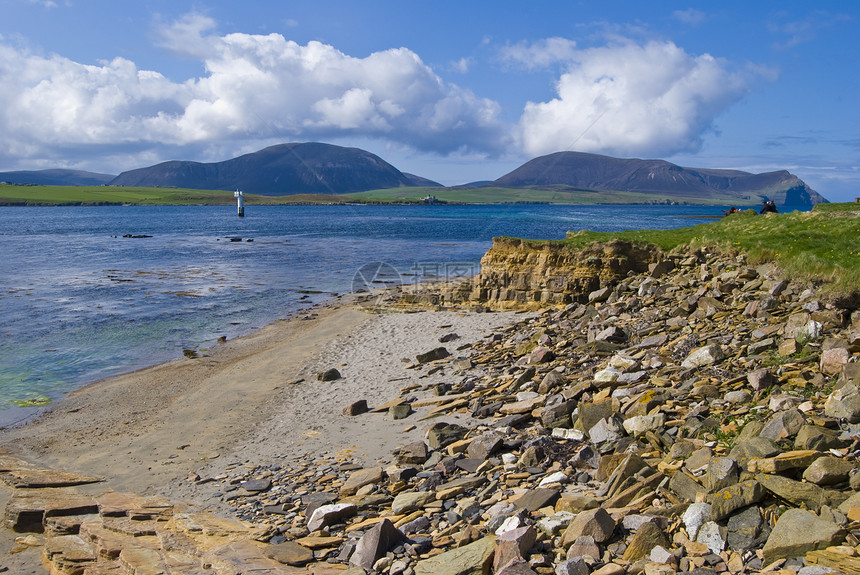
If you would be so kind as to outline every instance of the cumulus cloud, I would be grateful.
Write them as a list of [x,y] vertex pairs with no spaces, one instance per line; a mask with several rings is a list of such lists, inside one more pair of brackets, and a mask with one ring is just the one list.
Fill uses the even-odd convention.
[[543,154],[570,149],[611,155],[660,157],[700,149],[703,137],[717,116],[747,93],[751,81],[745,74],[732,71],[726,63],[707,54],[692,56],[671,42],[651,42],[640,44],[626,41],[616,44],[577,51],[556,85],[557,97],[547,102],[527,102],[519,124],[519,138],[523,149],[530,154]]
[[155,71],[139,69],[134,62],[121,58],[88,66],[57,55],[45,56],[0,43],[0,133],[0,155],[9,158],[54,154],[77,145],[136,147],[141,153],[157,146],[201,146],[209,142],[236,141],[235,149],[250,142],[275,139],[300,141],[349,137],[380,138],[420,150],[444,153],[466,150],[489,152],[501,149],[507,141],[498,103],[443,81],[410,50],[403,48],[377,52],[363,58],[350,57],[332,46],[315,41],[302,46],[279,35],[213,34],[216,24],[210,17],[193,12],[163,29],[159,42],[167,49],[202,61],[205,74],[178,83]]
[[559,62],[565,62],[574,58],[576,54],[576,43],[568,39],[557,37],[553,37],[533,42],[522,42],[502,47],[500,51],[501,60],[529,69],[543,68]]

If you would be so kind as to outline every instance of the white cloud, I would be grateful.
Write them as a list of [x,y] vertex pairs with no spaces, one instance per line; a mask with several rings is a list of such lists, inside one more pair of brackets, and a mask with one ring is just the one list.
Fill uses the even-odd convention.
[[225,141],[235,141],[234,149],[259,140],[303,141],[343,137],[352,135],[404,143],[418,150],[446,153],[464,149],[485,152],[501,149],[508,140],[497,103],[442,81],[413,51],[403,48],[373,53],[364,58],[353,58],[320,41],[300,45],[278,34],[260,35],[240,34],[214,35],[215,21],[195,12],[164,28],[160,38],[164,48],[201,60],[206,74],[178,84],[155,71],[141,70],[131,61],[121,58],[86,66],[61,56],[42,56],[0,43],[0,155],[4,164],[21,156],[61,157],[74,146],[126,146],[140,153],[160,146],[223,146]]
[[458,60],[451,63],[450,68],[455,71],[459,73],[464,74],[468,73],[470,65],[470,59],[466,58],[462,58]]
[[576,45],[574,41],[558,37],[553,37],[530,43],[524,42],[505,46],[500,49],[500,55],[503,61],[510,62],[528,69],[543,68],[559,62],[565,62],[574,58],[576,54]]
[[727,64],[707,54],[692,56],[671,42],[649,42],[641,45],[626,41],[619,44],[578,51],[556,85],[557,97],[549,102],[527,103],[520,121],[519,136],[522,147],[529,154],[542,154],[571,149],[612,155],[660,157],[683,151],[696,151],[701,147],[703,134],[711,127],[716,117],[748,91],[750,80],[740,73],[732,72]]
[[707,14],[699,10],[691,8],[684,10],[677,10],[672,13],[673,18],[685,24],[692,26],[698,26],[707,20]]

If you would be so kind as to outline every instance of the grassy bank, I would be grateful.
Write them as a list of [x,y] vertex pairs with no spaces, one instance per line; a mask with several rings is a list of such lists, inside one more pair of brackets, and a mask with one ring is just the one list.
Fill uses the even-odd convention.
[[[236,202],[232,191],[172,188],[99,186],[27,186],[0,184],[0,205],[9,206],[107,205],[228,205]],[[249,205],[274,205],[304,203],[334,203],[347,201],[345,197],[309,194],[302,194],[286,196],[268,196],[245,194],[245,203]]]
[[842,294],[860,293],[860,204],[819,204],[810,212],[758,215],[752,209],[716,221],[688,227],[668,230],[635,230],[607,233],[584,231],[569,235],[563,242],[575,249],[594,241],[606,241],[614,238],[657,245],[664,250],[708,248],[745,254],[751,265],[774,261],[788,276],[827,282],[830,292]]
[[721,205],[734,202],[738,205],[756,205],[761,202],[757,197],[745,203],[737,203],[736,199],[716,198],[701,198],[616,191],[602,191],[586,190],[561,186],[555,186],[550,188],[540,188],[462,187],[452,188],[408,187],[374,190],[344,195],[351,200],[387,203],[410,202],[419,202],[428,196],[433,196],[442,202],[480,204],[517,203],[592,204],[676,204]]

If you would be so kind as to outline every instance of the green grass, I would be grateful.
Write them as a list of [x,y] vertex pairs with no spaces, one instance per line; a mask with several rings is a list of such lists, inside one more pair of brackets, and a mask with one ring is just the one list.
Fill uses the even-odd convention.
[[[232,191],[145,187],[93,186],[25,186],[0,184],[0,205],[13,206],[82,205],[121,205],[125,204],[144,205],[227,205],[236,203]],[[247,205],[270,205],[304,203],[326,203],[347,201],[342,197],[310,194],[302,194],[286,196],[268,196],[245,194],[244,198]]]
[[656,245],[666,252],[681,248],[688,249],[706,248],[745,254],[750,264],[754,265],[765,262],[775,262],[788,276],[826,282],[830,291],[847,294],[860,292],[860,204],[818,204],[811,212],[795,212],[784,214],[757,215],[752,209],[716,221],[683,228],[664,230],[633,230],[617,232],[599,232],[583,231],[569,234],[566,240],[557,240],[573,249],[579,249],[595,241],[606,241],[616,238],[629,241]]
[[592,204],[661,204],[665,203],[711,205],[724,205],[733,202],[737,205],[753,205],[759,202],[758,197],[745,203],[733,198],[706,199],[693,197],[649,194],[633,192],[585,190],[563,186],[556,186],[551,188],[507,188],[495,187],[461,188],[405,187],[377,190],[347,194],[343,197],[358,201],[387,203],[410,202],[418,202],[429,195],[449,203],[474,203],[478,204],[523,203]]

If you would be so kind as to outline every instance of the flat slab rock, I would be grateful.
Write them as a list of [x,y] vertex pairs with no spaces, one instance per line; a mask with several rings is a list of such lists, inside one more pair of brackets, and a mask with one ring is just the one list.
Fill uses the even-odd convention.
[[46,488],[31,491],[15,490],[6,506],[5,515],[5,520],[8,527],[19,532],[42,532],[44,517],[98,513],[96,501],[91,497],[80,493],[72,488]]
[[103,479],[71,472],[41,469],[15,469],[0,474],[0,481],[13,488],[39,488],[76,486],[101,482]]

